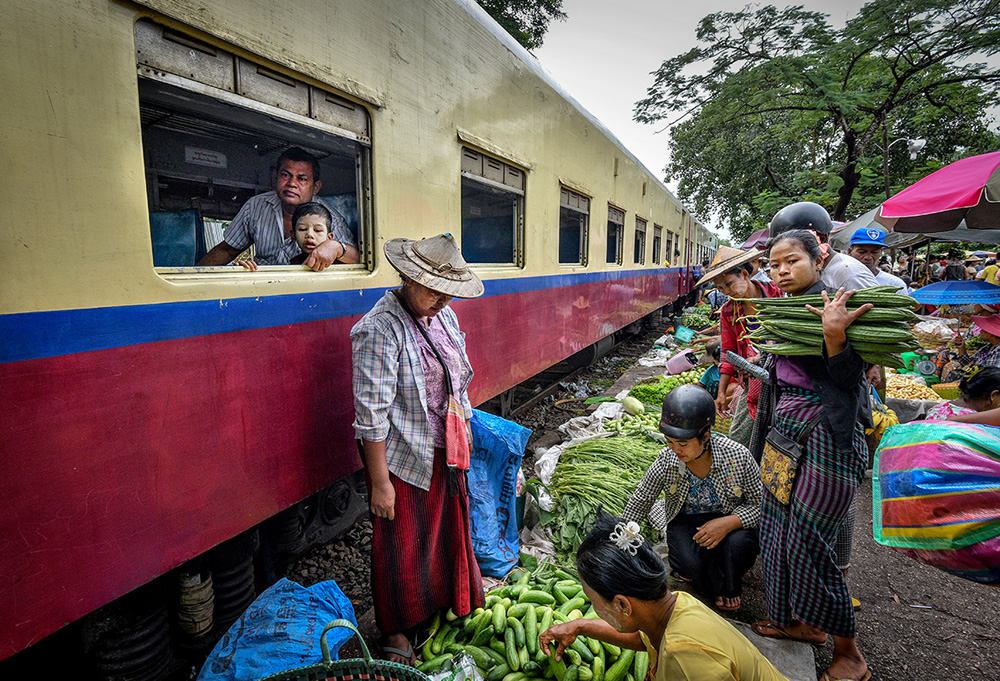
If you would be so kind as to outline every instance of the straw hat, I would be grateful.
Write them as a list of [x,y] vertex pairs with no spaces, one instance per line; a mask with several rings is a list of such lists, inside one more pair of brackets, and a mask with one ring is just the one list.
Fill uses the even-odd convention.
[[731,269],[742,265],[764,255],[764,251],[753,249],[747,251],[743,251],[734,248],[722,246],[718,250],[707,272],[697,281],[696,286],[699,286],[709,281]]
[[449,232],[417,241],[403,238],[392,239],[385,243],[384,252],[390,264],[404,276],[434,291],[459,298],[476,298],[484,294],[484,285],[477,275],[473,273],[462,256],[453,236]]

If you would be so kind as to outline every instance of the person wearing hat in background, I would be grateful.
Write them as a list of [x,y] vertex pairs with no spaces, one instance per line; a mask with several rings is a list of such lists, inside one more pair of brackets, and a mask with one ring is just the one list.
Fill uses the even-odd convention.
[[977,279],[996,285],[1000,285],[1000,279],[998,279],[998,267],[995,259],[990,258],[986,263],[982,270],[977,275]]
[[947,252],[947,260],[945,263],[945,269],[943,275],[943,279],[947,281],[964,281],[966,278],[966,270],[959,251],[952,249]]
[[954,339],[955,352],[949,357],[957,364],[952,364],[953,369],[949,371],[948,376],[942,375],[941,380],[945,382],[951,382],[958,380],[957,376],[959,371],[969,366],[988,367],[1000,367],[1000,317],[994,316],[973,315],[972,321],[980,330],[979,335],[982,340],[986,342],[974,355],[969,355],[965,344],[966,340],[963,336],[959,335]]
[[387,261],[401,274],[402,286],[387,292],[351,330],[355,416],[353,424],[363,452],[373,524],[371,581],[376,622],[382,634],[381,647],[388,659],[404,664],[413,664],[412,630],[446,607],[461,616],[484,604],[482,580],[472,547],[466,477],[472,431],[466,431],[472,410],[467,391],[473,374],[455,312],[448,306],[451,299],[481,297],[485,286],[469,268],[450,233],[422,240],[392,239],[383,246]]
[[[729,406],[728,386],[737,372],[735,366],[726,360],[726,351],[732,351],[746,359],[750,359],[758,354],[747,338],[758,326],[747,318],[756,311],[751,303],[732,300],[749,298],[780,297],[783,292],[773,283],[763,283],[751,280],[752,264],[762,253],[755,249],[745,251],[721,246],[711,265],[698,283],[713,281],[719,291],[730,298],[720,309],[720,332],[722,361],[720,365],[720,380],[716,405],[717,413],[724,414]],[[757,402],[760,392],[760,382],[756,379],[742,379],[741,384],[743,389],[736,406],[730,437],[744,446],[748,446]]]
[[966,280],[975,280],[983,267],[982,264],[982,259],[978,256],[972,255],[965,259],[966,269]]
[[861,228],[852,233],[847,254],[865,265],[874,276],[877,284],[895,286],[900,289],[900,293],[908,295],[910,291],[902,279],[880,268],[878,264],[882,256],[885,245],[886,232],[877,228]]

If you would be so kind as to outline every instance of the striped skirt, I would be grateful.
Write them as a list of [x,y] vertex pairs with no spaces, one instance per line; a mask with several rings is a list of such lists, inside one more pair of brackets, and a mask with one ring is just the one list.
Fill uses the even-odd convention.
[[[789,505],[780,504],[765,488],[760,526],[760,539],[768,615],[776,625],[787,628],[799,621],[832,635],[852,638],[856,636],[856,626],[850,594],[844,577],[837,565],[835,546],[839,530],[854,506],[857,487],[864,474],[867,456],[863,428],[857,424],[853,439],[853,451],[837,452],[832,434],[821,420],[808,437]],[[822,409],[818,395],[810,391],[784,387],[774,415],[774,428],[795,441],[809,420]]]
[[471,540],[467,482],[464,472],[458,474],[458,494],[449,494],[449,476],[444,449],[436,449],[430,490],[425,491],[390,474],[396,495],[394,520],[373,517],[371,584],[376,623],[383,634],[393,634],[407,631],[427,620],[440,609],[450,607],[460,617],[485,603],[481,574],[474,553]]

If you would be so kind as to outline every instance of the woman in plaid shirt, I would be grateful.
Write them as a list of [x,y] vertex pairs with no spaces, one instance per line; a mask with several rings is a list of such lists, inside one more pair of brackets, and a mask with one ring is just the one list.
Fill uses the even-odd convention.
[[392,239],[384,248],[389,263],[402,274],[403,286],[389,291],[351,330],[356,434],[362,445],[373,526],[371,579],[376,622],[383,635],[380,648],[390,661],[413,664],[412,631],[440,610],[450,607],[459,617],[484,604],[482,581],[471,543],[467,483],[461,465],[449,465],[447,447],[454,447],[446,428],[450,401],[468,422],[472,412],[467,392],[473,374],[455,312],[447,306],[453,297],[474,298],[485,292],[482,282],[467,267],[450,233],[422,240]]
[[[713,600],[720,610],[735,611],[741,606],[742,577],[753,565],[759,550],[757,531],[762,493],[759,469],[746,447],[727,438],[710,432],[715,419],[715,400],[701,385],[683,385],[671,391],[664,400],[660,428],[668,442],[633,494],[623,514],[625,521],[641,522],[647,515],[655,528],[667,536],[669,565],[681,579],[692,583],[696,591]],[[655,503],[663,495],[663,503]]]

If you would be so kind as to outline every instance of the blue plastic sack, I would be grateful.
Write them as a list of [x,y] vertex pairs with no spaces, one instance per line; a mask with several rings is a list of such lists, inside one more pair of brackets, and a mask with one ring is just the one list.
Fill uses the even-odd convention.
[[[335,619],[345,619],[357,624],[352,604],[333,580],[325,581],[308,588],[283,578],[264,592],[252,603],[215,646],[201,670],[197,681],[254,681],[275,673],[322,662],[320,637],[326,624]],[[337,659],[339,648],[353,635],[346,627],[331,630],[327,637],[333,659]]]
[[516,513],[516,482],[526,444],[532,431],[518,424],[478,410],[474,410],[471,422],[474,446],[470,459],[470,468],[468,474],[472,543],[481,573],[486,576],[503,577],[518,564],[519,556],[519,542]]

